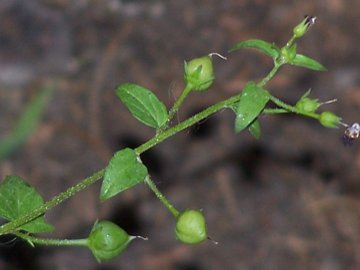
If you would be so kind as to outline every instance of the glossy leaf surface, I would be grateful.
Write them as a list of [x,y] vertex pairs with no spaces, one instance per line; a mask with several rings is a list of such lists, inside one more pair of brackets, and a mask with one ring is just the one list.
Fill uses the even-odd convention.
[[258,86],[253,82],[249,82],[245,87],[242,92],[242,94],[236,110],[235,128],[235,132],[240,132],[251,124],[258,116],[264,108],[269,100],[269,95],[267,91],[262,88]]

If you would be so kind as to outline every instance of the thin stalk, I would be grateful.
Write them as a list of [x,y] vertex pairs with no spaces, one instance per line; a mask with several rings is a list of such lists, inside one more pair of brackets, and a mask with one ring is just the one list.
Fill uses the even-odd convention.
[[42,238],[31,236],[27,234],[17,232],[15,235],[27,241],[30,245],[34,246],[34,244],[44,245],[51,246],[84,246],[86,247],[88,243],[88,239],[87,238],[83,239],[60,239]]
[[271,95],[270,96],[270,100],[278,106],[290,112],[306,116],[318,120],[320,117],[320,115],[316,113],[306,112],[298,110],[297,108],[286,103],[275,97]]
[[180,107],[184,101],[185,99],[191,91],[192,89],[190,85],[191,84],[186,84],[186,86],[185,88],[177,99],[172,108],[170,109],[167,123],[166,126],[171,121],[174,116],[178,111]]
[[265,114],[277,114],[290,113],[290,112],[282,108],[272,108],[268,109],[264,109],[263,112]]
[[257,84],[259,87],[263,87],[275,76],[282,64],[279,64],[275,63],[274,67],[272,69],[267,75],[264,79]]
[[145,182],[149,187],[155,194],[156,196],[164,205],[173,215],[176,218],[179,214],[179,212],[166,198],[158,189],[155,184],[151,179],[149,175],[145,178]]
[[289,48],[292,46],[297,38],[295,35],[293,35],[290,40],[286,43],[286,47]]

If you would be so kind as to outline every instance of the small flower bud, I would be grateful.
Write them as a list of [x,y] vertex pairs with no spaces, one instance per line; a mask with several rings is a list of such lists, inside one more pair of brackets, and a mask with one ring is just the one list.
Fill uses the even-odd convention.
[[201,211],[197,210],[185,210],[177,216],[176,226],[175,230],[176,238],[183,243],[188,244],[197,244],[208,238],[207,237],[207,234],[205,218]]
[[295,107],[299,110],[303,112],[312,113],[316,111],[320,106],[322,104],[317,100],[319,99],[311,99],[306,97],[302,97],[296,104]]
[[214,76],[213,65],[211,56],[204,56],[202,57],[193,59],[189,62],[185,62],[185,74],[184,78],[187,84],[189,84],[193,90],[198,91],[203,91],[208,89],[212,84],[214,80]]
[[310,26],[312,26],[315,22],[316,18],[317,17],[313,16],[306,15],[302,22],[295,27],[294,27],[293,31],[293,35],[297,38],[299,38],[303,36],[308,30]]
[[334,114],[334,113],[327,111],[320,113],[320,117],[319,120],[321,124],[325,127],[332,128],[337,128],[340,123],[341,125],[341,118]]
[[114,258],[120,254],[127,246],[134,237],[128,235],[127,232],[114,223],[104,220],[106,221],[100,221],[95,223],[90,234],[88,238],[88,246],[91,251],[96,259],[100,262],[104,260],[108,260]]

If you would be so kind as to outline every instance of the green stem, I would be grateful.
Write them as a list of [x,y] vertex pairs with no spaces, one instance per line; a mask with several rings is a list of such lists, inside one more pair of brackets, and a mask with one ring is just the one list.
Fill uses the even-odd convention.
[[70,187],[65,191],[59,194],[44,204],[30,212],[12,221],[0,226],[0,235],[9,233],[13,233],[21,226],[29,222],[42,215],[47,211],[52,208],[69,198],[80,191],[84,189],[103,177],[105,169],[96,172],[92,175],[86,178],[74,186]]
[[[14,220],[0,226],[0,235],[16,232],[19,227],[33,220],[42,215],[47,211],[69,198],[78,192],[84,189],[103,177],[106,169],[101,169],[89,177],[83,180],[74,186],[59,194],[38,208]],[[218,111],[229,107],[240,100],[241,93],[224,100],[217,103],[207,108],[184,121],[164,131],[157,134],[149,140],[135,149],[136,153],[139,155],[177,133],[217,112]],[[269,73],[258,85],[262,87],[274,76],[281,65],[275,65]]]
[[316,113],[306,112],[298,110],[297,108],[286,103],[275,97],[271,95],[270,96],[270,100],[278,106],[284,109],[289,112],[306,116],[318,120],[320,117],[320,115]]
[[289,48],[293,45],[297,37],[294,35],[293,35],[290,40],[286,43],[286,47]]
[[190,85],[191,84],[187,84],[185,88],[177,99],[172,108],[170,109],[167,123],[166,125],[170,122],[179,109],[182,104],[187,96],[191,91],[192,89]]
[[163,141],[168,138],[192,125],[193,125],[222,109],[228,108],[233,104],[240,100],[241,94],[239,94],[225,100],[217,103],[209,107],[197,114],[191,117],[175,126],[155,135],[155,136],[146,142],[135,149],[136,153],[139,155]]
[[87,246],[88,242],[88,238],[82,239],[58,239],[42,238],[31,236],[27,234],[17,232],[15,235],[25,240],[33,246],[33,244],[37,244],[51,246]]
[[274,67],[272,69],[263,80],[258,83],[259,88],[260,87],[264,87],[275,75],[278,71],[282,64],[281,63],[279,64],[275,63]]
[[290,112],[282,108],[273,108],[271,109],[264,109],[263,112],[265,114],[277,114],[288,113]]
[[[105,170],[104,168],[85,179],[74,186],[56,196],[38,208],[17,219],[0,226],[0,235],[12,233],[21,226],[33,220],[43,214],[48,210],[54,207],[75,194],[103,177]],[[156,134],[153,138],[149,140],[135,149],[136,153],[139,155],[168,138],[194,124],[204,119],[214,113],[224,108],[228,107],[235,102],[239,100],[241,93],[226,100],[217,103],[211,106],[199,113],[171,128],[161,133]]]
[[[85,179],[74,186],[56,196],[38,208],[17,219],[0,226],[0,235],[13,232],[21,226],[33,220],[43,214],[48,210],[52,208],[98,180],[103,177],[105,170],[104,168]],[[163,132],[157,134],[151,139],[146,142],[135,149],[136,153],[139,155],[168,138],[194,124],[204,119],[214,113],[224,108],[228,107],[233,103],[239,100],[241,93],[226,100],[217,103],[211,106],[199,113],[171,128],[170,128]]]
[[151,179],[149,175],[145,178],[145,182],[149,187],[155,194],[156,196],[164,205],[173,215],[176,218],[179,214],[179,212],[166,198],[158,189],[155,184]]

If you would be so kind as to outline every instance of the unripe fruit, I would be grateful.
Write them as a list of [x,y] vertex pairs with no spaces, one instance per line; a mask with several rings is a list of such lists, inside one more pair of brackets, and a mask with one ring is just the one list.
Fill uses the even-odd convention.
[[183,243],[188,244],[197,244],[207,239],[207,234],[206,223],[205,218],[201,211],[197,210],[186,210],[178,215],[176,222],[176,226],[175,230],[176,238]]
[[126,248],[129,243],[134,237],[129,236],[124,230],[114,223],[104,220],[106,221],[100,221],[95,223],[90,234],[88,238],[88,246],[99,263],[104,260],[108,260],[116,257]]
[[188,62],[185,62],[185,73],[184,77],[185,81],[193,90],[198,91],[204,91],[208,89],[212,84],[214,80],[214,76],[213,65],[211,56],[202,56],[204,57],[195,58]]

